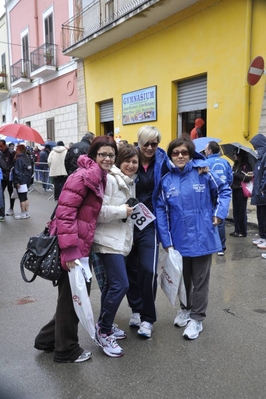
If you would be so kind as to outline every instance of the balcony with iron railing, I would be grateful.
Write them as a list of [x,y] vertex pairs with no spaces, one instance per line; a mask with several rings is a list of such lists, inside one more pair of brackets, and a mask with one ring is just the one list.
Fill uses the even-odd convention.
[[68,21],[62,25],[62,42],[63,54],[71,56],[85,58],[127,38],[132,36],[137,33],[142,31],[164,19],[198,2],[200,0],[166,0],[128,0],[95,0]]
[[45,43],[30,53],[31,67],[31,78],[41,77],[45,77],[52,74],[57,70],[56,53],[56,45],[54,44]]
[[14,87],[23,87],[28,86],[31,81],[30,78],[30,60],[21,59],[18,61],[10,67],[11,76],[11,86]]

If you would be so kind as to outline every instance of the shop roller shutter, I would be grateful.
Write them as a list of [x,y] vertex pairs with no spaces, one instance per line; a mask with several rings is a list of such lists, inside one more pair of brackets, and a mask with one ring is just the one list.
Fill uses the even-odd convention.
[[100,122],[104,122],[113,121],[114,119],[113,105],[113,101],[107,101],[109,102],[104,102],[100,103]]
[[178,98],[177,105],[178,113],[187,112],[204,109],[208,108],[207,107],[207,75],[199,77],[190,79],[178,83]]

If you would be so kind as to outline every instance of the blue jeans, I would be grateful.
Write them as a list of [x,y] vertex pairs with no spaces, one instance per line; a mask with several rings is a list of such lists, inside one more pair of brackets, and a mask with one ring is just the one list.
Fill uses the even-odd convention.
[[102,262],[105,270],[107,283],[103,287],[101,298],[101,309],[98,323],[102,334],[106,334],[111,332],[113,323],[118,309],[121,303],[129,288],[129,284],[126,269],[125,257],[120,254],[106,254],[96,253]]

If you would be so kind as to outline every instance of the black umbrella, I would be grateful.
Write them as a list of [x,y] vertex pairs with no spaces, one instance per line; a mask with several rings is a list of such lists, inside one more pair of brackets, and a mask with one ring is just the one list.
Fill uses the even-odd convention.
[[254,170],[255,163],[257,162],[257,153],[251,148],[243,145],[237,142],[232,142],[234,143],[222,144],[219,146],[222,148],[223,154],[233,161],[235,160],[234,158],[234,154],[236,150],[240,149],[244,151],[248,154],[248,160]]

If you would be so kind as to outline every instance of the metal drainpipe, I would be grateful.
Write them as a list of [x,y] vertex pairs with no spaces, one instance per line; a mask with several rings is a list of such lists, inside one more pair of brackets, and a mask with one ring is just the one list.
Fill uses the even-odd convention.
[[36,36],[36,47],[39,47],[39,38],[38,21],[38,15],[37,0],[34,0],[34,18],[35,22]]
[[[39,37],[38,20],[38,12],[37,1],[39,0],[34,0],[34,18],[35,22],[36,36],[36,46],[38,49],[39,45]],[[42,106],[42,95],[41,91],[40,80],[38,80],[38,104],[41,109]]]
[[42,107],[42,94],[40,80],[39,78],[38,83],[38,104],[41,109]]
[[[246,25],[245,29],[246,37],[245,60],[244,64],[246,73],[247,73],[251,61],[252,45],[252,38],[253,16],[253,0],[247,0],[246,13]],[[246,84],[244,88],[244,101],[243,124],[243,135],[246,140],[249,138],[250,134],[250,87],[246,80]]]

